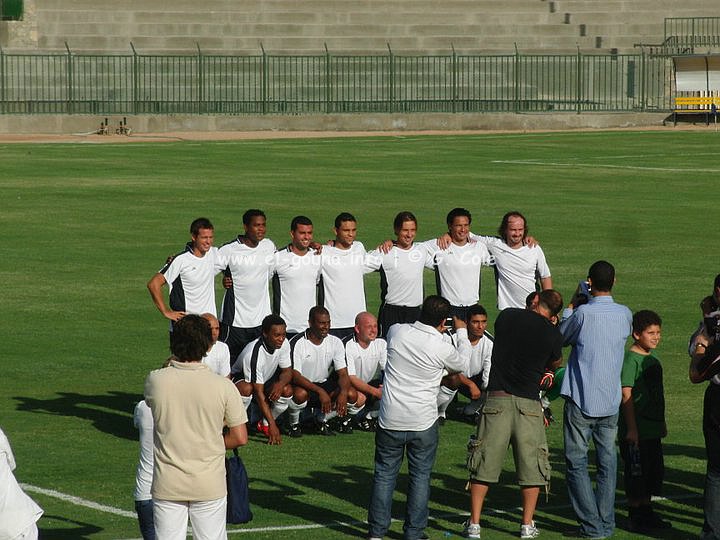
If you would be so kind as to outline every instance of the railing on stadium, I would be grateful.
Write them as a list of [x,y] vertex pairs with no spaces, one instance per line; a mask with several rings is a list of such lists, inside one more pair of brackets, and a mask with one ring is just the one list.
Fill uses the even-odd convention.
[[659,44],[636,44],[636,47],[643,48],[649,55],[672,56],[699,54],[704,54],[720,48],[720,17],[670,17],[664,19],[664,41]]
[[566,54],[560,55],[521,54],[495,55],[465,55],[452,50],[446,55],[398,55],[388,47],[387,53],[375,55],[320,54],[295,56],[277,55],[262,50],[257,56],[207,55],[199,49],[188,55],[141,54],[131,44],[132,54],[83,54],[68,50],[63,54],[23,54],[0,52],[0,113],[11,114],[278,114],[400,112],[567,112],[671,110],[672,67],[666,59],[645,54],[613,55]]

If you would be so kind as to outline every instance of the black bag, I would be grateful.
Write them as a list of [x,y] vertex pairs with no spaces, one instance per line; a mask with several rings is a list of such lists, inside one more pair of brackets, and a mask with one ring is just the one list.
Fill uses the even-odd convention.
[[238,524],[250,522],[253,518],[249,502],[248,476],[243,463],[238,454],[237,449],[233,449],[233,456],[225,459],[227,492],[227,510],[226,521],[230,524]]

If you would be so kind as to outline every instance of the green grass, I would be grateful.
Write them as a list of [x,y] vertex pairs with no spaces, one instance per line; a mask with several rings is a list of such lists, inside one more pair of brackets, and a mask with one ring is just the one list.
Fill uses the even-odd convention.
[[[659,509],[677,526],[671,538],[693,538],[702,524],[701,498],[704,470],[704,448],[700,424],[703,387],[688,383],[685,342],[699,320],[698,300],[710,291],[718,260],[715,250],[719,135],[708,132],[604,132],[430,137],[104,145],[0,145],[1,223],[5,236],[0,275],[5,286],[0,317],[4,340],[0,422],[15,450],[20,481],[131,512],[137,441],[131,421],[132,406],[141,396],[144,377],[167,356],[166,324],[151,302],[144,285],[169,255],[183,246],[191,219],[205,214],[215,222],[217,245],[240,232],[244,209],[260,207],[268,214],[269,235],[279,246],[288,240],[289,219],[302,212],[314,220],[317,239],[329,239],[334,215],[348,210],[358,217],[359,238],[370,248],[390,235],[394,213],[407,209],[419,216],[419,239],[442,233],[447,210],[462,205],[474,212],[473,231],[493,233],[506,210],[521,209],[548,256],[556,287],[568,297],[593,261],[605,257],[617,266],[616,299],[633,309],[652,308],[664,317],[664,339],[657,352],[664,363],[668,411],[666,496]],[[281,447],[265,447],[256,437],[241,451],[250,475],[255,521],[239,529],[337,523],[329,528],[252,532],[252,538],[344,538],[363,535],[372,471],[373,436],[359,432],[348,437],[287,439]],[[433,482],[431,537],[456,536],[468,506],[463,465],[469,426],[452,420],[444,428]],[[45,538],[138,538],[134,519],[82,507],[46,495],[32,494],[47,512],[39,524]],[[557,538],[573,521],[564,485],[561,434],[557,423],[548,430],[554,469],[550,499],[539,506],[538,519],[544,538]],[[517,536],[519,497],[509,461],[501,485],[490,490],[483,538]],[[482,300],[495,316],[492,272],[484,272]],[[368,305],[373,311],[378,307],[378,278],[367,276]],[[626,513],[618,503],[618,523],[623,526]],[[393,515],[401,517],[403,495]],[[617,538],[633,536],[619,529]]]

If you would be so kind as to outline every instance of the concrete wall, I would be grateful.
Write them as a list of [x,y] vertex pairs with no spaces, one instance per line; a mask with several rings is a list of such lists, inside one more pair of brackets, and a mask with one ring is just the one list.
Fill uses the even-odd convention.
[[0,22],[0,45],[9,50],[64,51],[66,42],[72,50],[79,52],[130,52],[130,41],[142,52],[195,52],[197,43],[205,52],[245,54],[258,54],[261,44],[270,52],[281,54],[314,53],[323,52],[325,43],[333,52],[377,53],[386,51],[388,43],[397,52],[447,53],[453,44],[460,53],[512,53],[516,45],[523,52],[574,52],[578,49],[606,53],[613,49],[631,53],[634,43],[659,43],[663,38],[664,17],[720,16],[719,2],[707,0],[491,0],[204,0],[25,0],[25,21]]
[[[206,115],[128,116],[126,120],[134,135],[171,133],[197,131],[206,132],[260,131],[376,131],[477,130],[552,130],[644,127],[661,125],[667,113],[596,113],[514,114],[510,113],[460,114],[437,113],[431,114],[343,114],[284,116],[224,116]],[[84,134],[96,130],[105,117],[87,115],[2,115],[0,119],[0,134]],[[123,118],[119,116],[108,116],[109,124],[113,130]]]

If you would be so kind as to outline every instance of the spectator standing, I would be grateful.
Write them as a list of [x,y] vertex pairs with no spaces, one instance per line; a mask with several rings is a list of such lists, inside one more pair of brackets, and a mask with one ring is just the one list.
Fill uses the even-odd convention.
[[[560,329],[564,337],[564,344],[572,346],[560,392],[565,399],[564,414],[564,440],[566,464],[566,478],[571,504],[579,522],[579,536],[602,539],[612,535],[615,525],[614,507],[617,469],[616,440],[621,393],[620,376],[622,368],[626,341],[631,331],[632,315],[627,307],[614,302],[611,292],[615,281],[615,269],[608,261],[599,260],[590,267],[587,280],[591,296],[587,304],[578,305],[579,289],[569,307],[564,311]],[[588,469],[588,451],[591,438],[595,444],[597,466],[596,489],[593,489]]]

